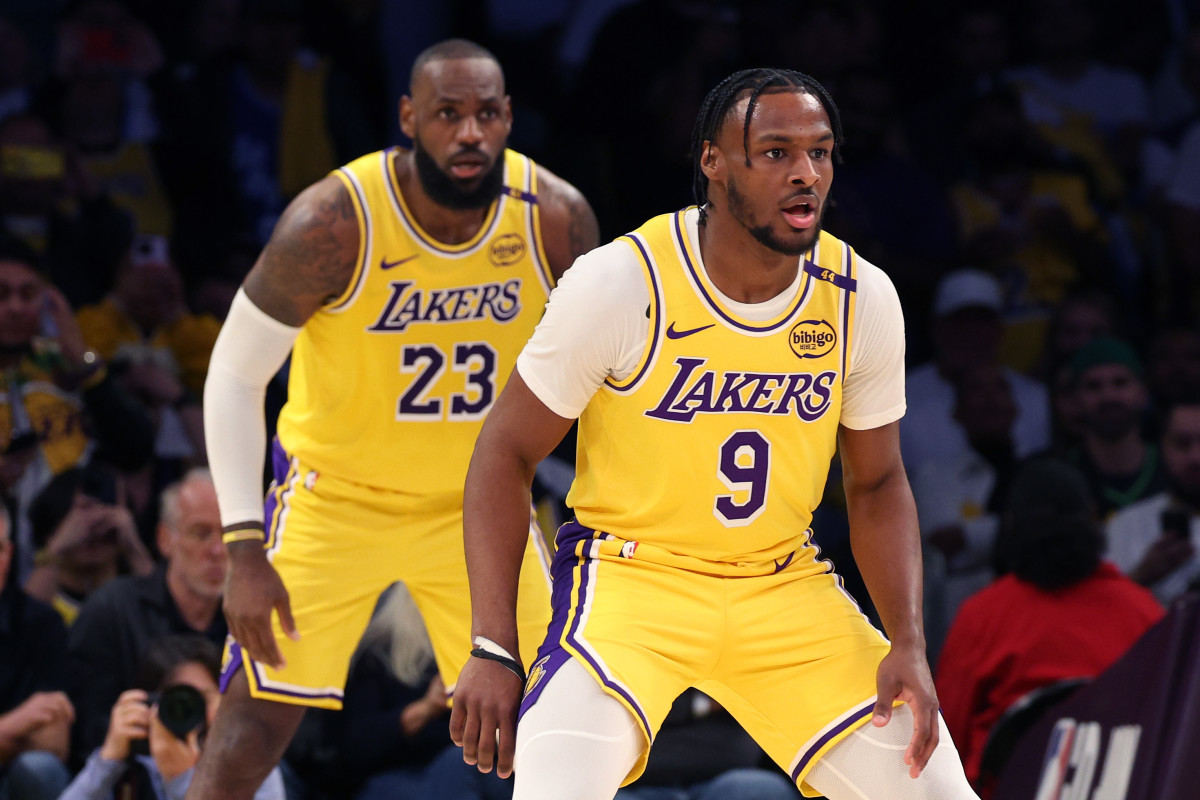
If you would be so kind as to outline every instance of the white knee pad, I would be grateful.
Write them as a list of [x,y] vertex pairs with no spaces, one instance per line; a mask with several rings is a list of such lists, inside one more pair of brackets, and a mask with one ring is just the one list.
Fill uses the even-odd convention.
[[958,753],[939,713],[939,742],[925,769],[917,779],[912,779],[903,758],[911,738],[913,718],[910,708],[906,704],[894,708],[889,724],[880,729],[867,722],[833,748],[813,766],[807,777],[808,784],[831,800],[979,800],[967,781]]
[[547,681],[537,701],[522,717],[517,728],[513,800],[610,800],[641,755],[644,739],[636,721],[623,705],[604,691],[596,680],[574,659],[569,659]]

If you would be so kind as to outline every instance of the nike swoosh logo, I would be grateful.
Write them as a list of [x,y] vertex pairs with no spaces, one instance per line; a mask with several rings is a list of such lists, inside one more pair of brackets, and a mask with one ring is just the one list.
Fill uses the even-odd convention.
[[380,270],[389,270],[416,258],[420,254],[415,254],[410,256],[389,262],[385,259],[381,259],[380,264]]
[[679,331],[675,330],[675,323],[671,322],[666,334],[669,339],[678,339],[686,337],[715,326],[715,323],[687,330]]
[[775,573],[780,572],[790,564],[794,557],[795,553],[794,551],[786,557],[782,563],[773,559],[773,563],[775,564]]

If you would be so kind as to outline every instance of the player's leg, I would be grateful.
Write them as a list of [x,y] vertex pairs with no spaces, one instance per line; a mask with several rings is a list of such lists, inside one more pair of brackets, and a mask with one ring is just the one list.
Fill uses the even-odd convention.
[[895,708],[888,724],[880,729],[868,724],[858,728],[816,762],[807,776],[807,783],[830,800],[979,800],[966,779],[959,755],[939,713],[940,740],[926,767],[917,779],[910,778],[903,756],[912,734],[913,717],[907,704]]
[[305,712],[304,706],[259,699],[251,697],[247,681],[238,676],[228,684],[186,796],[195,800],[219,797],[228,800],[252,798],[269,773],[282,757]]
[[567,658],[542,686],[537,699],[524,710],[517,729],[513,800],[611,800],[626,777],[638,762],[645,747],[645,737],[638,723],[624,705],[603,690],[598,682],[574,658]]

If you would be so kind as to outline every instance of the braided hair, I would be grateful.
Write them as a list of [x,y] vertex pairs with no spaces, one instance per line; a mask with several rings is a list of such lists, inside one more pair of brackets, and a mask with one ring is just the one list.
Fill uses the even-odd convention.
[[843,138],[839,111],[825,88],[809,75],[790,69],[756,68],[736,72],[726,78],[710,91],[703,101],[693,132],[692,143],[693,175],[693,193],[700,215],[699,224],[705,224],[709,180],[702,170],[703,149],[705,141],[712,142],[725,119],[744,95],[749,91],[749,100],[743,123],[743,145],[747,166],[750,165],[748,142],[750,122],[759,96],[782,88],[814,95],[821,104],[829,118],[834,138],[834,163],[840,163],[840,150]]

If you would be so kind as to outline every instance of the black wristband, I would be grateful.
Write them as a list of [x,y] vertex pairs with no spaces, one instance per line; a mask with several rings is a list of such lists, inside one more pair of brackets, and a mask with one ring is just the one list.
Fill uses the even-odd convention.
[[523,685],[526,681],[526,675],[520,664],[515,660],[511,658],[491,652],[480,647],[478,647],[470,651],[470,656],[495,661],[501,664],[516,675],[522,682]]

